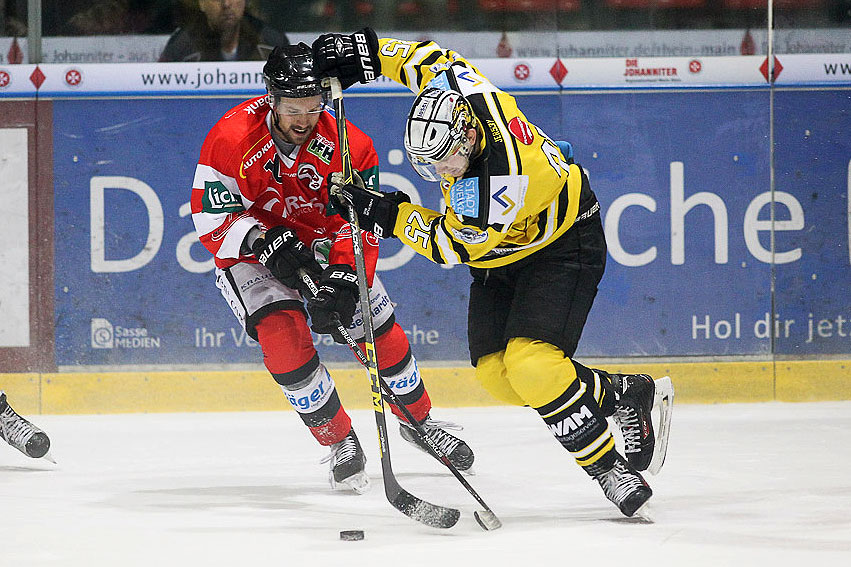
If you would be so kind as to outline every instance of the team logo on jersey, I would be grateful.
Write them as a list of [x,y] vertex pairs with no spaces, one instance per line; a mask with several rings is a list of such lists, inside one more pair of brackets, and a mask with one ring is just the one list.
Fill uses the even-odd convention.
[[480,244],[484,242],[488,239],[487,231],[479,232],[471,228],[465,227],[459,230],[453,228],[452,231],[453,235],[459,240],[468,244]]
[[301,180],[311,189],[318,192],[322,185],[323,179],[321,175],[313,164],[307,163],[301,163],[298,169],[297,178]]
[[335,146],[323,137],[317,136],[308,143],[307,151],[318,158],[326,164],[330,164]]
[[234,194],[229,191],[221,181],[205,181],[204,194],[202,201],[203,211],[215,213],[227,213],[245,210],[241,203]]
[[513,136],[525,145],[530,145],[534,140],[534,135],[530,125],[518,117],[514,117],[509,123],[509,130]]

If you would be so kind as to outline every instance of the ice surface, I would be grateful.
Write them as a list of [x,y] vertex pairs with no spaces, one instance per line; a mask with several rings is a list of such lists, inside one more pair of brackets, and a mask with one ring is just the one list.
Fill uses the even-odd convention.
[[[326,466],[318,462],[326,452],[313,441],[295,413],[157,414],[30,417],[51,436],[56,465],[28,458],[0,443],[0,566],[124,566],[267,565],[308,567],[533,565],[598,567],[851,565],[851,402],[835,403],[675,406],[667,463],[658,476],[648,478],[655,492],[650,504],[653,521],[624,518],[569,458],[531,409],[520,408],[435,409],[434,417],[464,424],[463,435],[476,452],[475,476],[467,478],[504,523],[502,530],[483,532],[472,517],[478,505],[443,466],[401,440],[391,417],[391,448],[397,480],[410,492],[427,500],[460,508],[463,516],[454,529],[440,530],[420,525],[390,507],[383,494],[373,417],[371,411],[350,411],[367,454],[372,490],[364,496],[329,491]],[[364,541],[340,541],[340,530],[364,529]]]

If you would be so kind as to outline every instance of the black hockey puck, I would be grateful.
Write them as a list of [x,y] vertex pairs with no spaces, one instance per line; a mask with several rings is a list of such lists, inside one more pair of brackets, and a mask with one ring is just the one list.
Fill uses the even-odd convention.
[[346,541],[356,541],[364,539],[364,532],[361,530],[345,530],[340,532],[340,539]]

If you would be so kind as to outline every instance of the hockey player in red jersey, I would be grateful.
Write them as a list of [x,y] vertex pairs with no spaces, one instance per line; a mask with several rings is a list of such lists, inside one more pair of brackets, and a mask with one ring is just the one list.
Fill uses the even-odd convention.
[[[332,194],[354,207],[361,225],[382,236],[399,238],[404,244],[437,264],[468,264],[472,277],[468,314],[469,349],[478,380],[495,397],[507,403],[534,408],[554,436],[626,517],[634,515],[653,493],[639,471],[657,472],[664,460],[673,391],[668,378],[655,381],[645,374],[625,375],[588,368],[573,358],[605,267],[606,247],[599,205],[585,173],[573,160],[568,144],[556,142],[524,116],[514,97],[495,86],[461,55],[430,42],[379,38],[367,27],[351,35],[324,34],[312,44],[318,73],[337,76],[343,86],[374,80],[379,73],[410,88],[416,97],[406,120],[404,143],[410,163],[422,178],[438,183],[446,207],[438,212],[413,203],[403,192],[381,193],[338,181],[332,174]],[[660,426],[655,437],[651,418],[654,402],[664,388],[668,403],[660,405]],[[607,418],[612,416],[624,436],[625,456],[618,452]]]
[[[192,216],[199,239],[215,257],[217,286],[248,334],[260,342],[265,365],[316,440],[330,449],[331,485],[342,484],[360,493],[369,485],[364,469],[365,456],[336,390],[333,379],[316,352],[306,318],[309,313],[314,332],[332,335],[337,342],[345,343],[336,326],[337,316],[361,344],[365,333],[360,322],[350,225],[337,215],[326,215],[328,196],[326,176],[341,167],[335,118],[326,111],[326,95],[312,71],[312,52],[306,44],[275,48],[263,69],[268,93],[231,108],[211,129],[202,147],[191,194]],[[364,231],[364,250],[374,316],[377,358],[381,375],[458,469],[470,469],[475,457],[467,444],[445,430],[453,425],[430,419],[431,404],[406,335],[395,319],[393,306],[375,270],[378,254],[378,239]],[[369,187],[378,186],[378,158],[371,139],[353,125],[347,124],[352,164]],[[390,407],[399,418],[402,437],[426,452],[396,407]],[[320,292],[313,298],[299,275],[305,271],[318,285]]]

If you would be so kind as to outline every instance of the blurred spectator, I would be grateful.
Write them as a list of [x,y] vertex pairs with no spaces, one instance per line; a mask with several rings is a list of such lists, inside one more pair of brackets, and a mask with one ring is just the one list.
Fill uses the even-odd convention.
[[246,12],[246,0],[192,0],[185,25],[178,28],[169,39],[160,57],[159,61],[215,61],[264,60],[275,46],[289,45],[289,40],[284,33],[270,27],[256,17]]
[[142,0],[97,0],[89,5],[84,9],[77,12],[68,20],[67,30],[70,35],[109,35],[155,33],[162,32],[162,23],[168,20],[168,11],[158,5],[162,2],[153,2]]
[[27,6],[25,2],[10,0],[0,0],[0,36],[19,37],[25,36],[27,32]]
[[175,29],[173,14],[175,1],[171,0],[41,0],[42,10],[42,33],[44,37],[93,35],[146,34],[168,34]]

